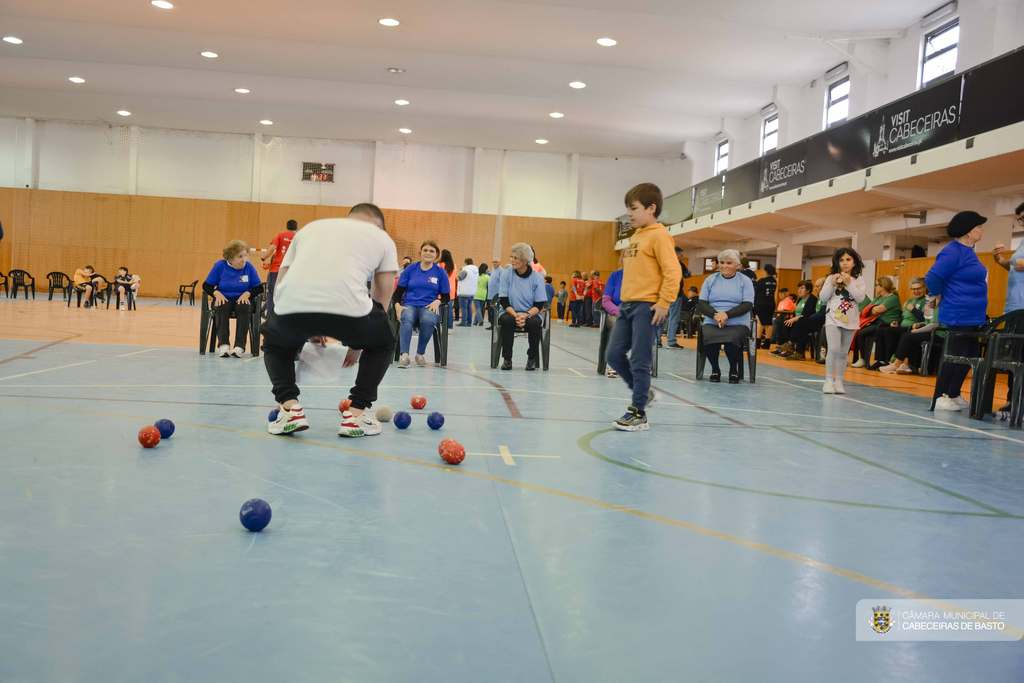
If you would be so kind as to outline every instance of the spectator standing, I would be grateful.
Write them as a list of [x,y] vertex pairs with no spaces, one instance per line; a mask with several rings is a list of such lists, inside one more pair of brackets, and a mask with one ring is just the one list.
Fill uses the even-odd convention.
[[760,326],[759,332],[760,348],[765,349],[770,348],[770,335],[765,334],[766,330],[771,329],[775,310],[775,298],[777,286],[776,271],[774,265],[768,263],[765,267],[766,276],[756,281],[755,288],[754,311]]
[[[457,293],[457,283],[455,265],[453,258],[449,250],[442,249],[439,263],[443,268],[448,276],[450,292]],[[457,302],[452,302],[448,315],[448,322],[449,334],[451,334],[454,327],[454,323],[458,309]]]
[[600,278],[600,272],[595,270],[591,274],[591,297],[592,301],[591,308],[591,320],[590,327],[598,328],[600,325],[600,316],[602,308],[602,300],[605,287],[605,283]]
[[563,321],[565,320],[566,307],[569,294],[566,288],[566,281],[560,281],[560,288],[556,293],[558,320]]
[[479,272],[477,267],[473,263],[472,258],[466,258],[464,266],[458,275],[458,288],[459,302],[461,313],[461,321],[460,325],[465,327],[472,326],[473,322],[473,303],[477,290]]
[[582,324],[582,303],[586,286],[580,271],[574,271],[571,276],[569,302],[572,327],[580,327]]
[[847,361],[847,356],[855,334],[859,327],[858,304],[866,298],[865,287],[862,276],[863,262],[855,250],[843,246],[834,253],[830,273],[822,287],[820,298],[827,302],[824,328],[828,345],[825,380],[822,392],[826,394],[845,394],[843,382]]
[[500,281],[504,274],[505,270],[500,267],[500,262],[497,258],[492,261],[492,266],[488,283],[487,292],[488,305],[490,313],[490,324],[487,329],[492,330],[501,312],[495,306],[496,297],[499,297],[500,287]]
[[268,259],[270,262],[267,283],[267,293],[264,311],[266,315],[273,311],[274,299],[274,292],[281,264],[291,244],[298,229],[297,220],[292,219],[286,222],[286,230],[277,233],[274,237],[266,254],[261,258],[264,269],[268,268]]
[[474,312],[474,324],[478,326],[483,326],[484,322],[484,311],[487,304],[487,290],[490,277],[488,273],[488,266],[485,264],[480,264],[477,285],[477,290],[473,300]]

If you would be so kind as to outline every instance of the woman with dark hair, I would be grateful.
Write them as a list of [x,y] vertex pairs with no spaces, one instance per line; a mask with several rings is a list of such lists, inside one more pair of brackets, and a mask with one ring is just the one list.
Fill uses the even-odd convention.
[[766,264],[764,268],[767,276],[758,280],[754,284],[754,312],[760,324],[759,337],[763,339],[760,348],[766,349],[770,348],[770,336],[765,336],[766,330],[771,330],[775,311],[775,295],[778,284],[776,278],[776,268],[771,264]]
[[[457,291],[457,285],[455,265],[454,260],[450,251],[444,248],[441,252],[438,263],[445,271],[449,279],[450,291]],[[453,334],[453,330],[455,317],[453,313],[454,306],[449,310],[448,319],[449,336]]]
[[414,326],[419,325],[419,337],[415,361],[417,366],[424,367],[426,362],[423,356],[439,319],[439,307],[450,300],[450,282],[442,267],[435,263],[438,251],[437,244],[432,240],[425,240],[421,246],[421,262],[402,271],[392,298],[400,323],[399,337],[401,353],[398,368],[410,368],[409,354]]
[[749,314],[753,309],[754,289],[751,280],[740,273],[740,259],[738,251],[729,248],[718,255],[719,271],[706,278],[702,286],[696,311],[706,317],[702,330],[705,355],[713,370],[708,380],[715,383],[720,382],[719,356],[723,346],[729,362],[729,384],[739,383],[739,367],[742,360],[742,344],[749,334]]
[[478,284],[477,291],[474,297],[474,324],[478,326],[483,326],[484,322],[484,310],[488,303],[487,296],[487,291],[490,277],[488,274],[488,266],[483,263],[479,266],[478,277]]
[[834,252],[830,274],[821,289],[820,298],[827,302],[824,328],[828,346],[823,394],[846,394],[842,381],[846,367],[847,355],[859,325],[858,305],[866,296],[862,273],[865,264],[854,249],[843,247]]
[[859,329],[856,335],[852,367],[876,370],[889,361],[881,356],[885,353],[885,342],[877,345],[876,362],[869,366],[872,345],[876,340],[878,330],[883,327],[899,321],[901,314],[899,297],[895,292],[896,288],[891,278],[884,276],[876,278],[874,289],[874,297],[870,303],[870,311],[867,315],[876,316],[873,320]]
[[817,304],[817,296],[813,294],[814,284],[808,280],[801,280],[798,285],[796,296],[796,302],[792,316],[788,318],[776,317],[773,323],[773,335],[777,340],[777,350],[772,354],[782,357],[788,357],[793,353],[795,346],[792,332],[796,323],[802,319],[808,319],[816,312]]
[[745,275],[750,278],[752,282],[756,283],[757,279],[758,279],[755,271],[750,268],[750,264],[749,260],[747,256],[741,256],[740,262],[741,264],[741,273]]
[[[965,211],[954,215],[947,227],[947,235],[954,239],[940,251],[934,264],[925,276],[927,290],[940,300],[938,322],[947,327],[947,352],[951,355],[969,355],[977,353],[978,338],[970,335],[985,323],[988,300],[988,272],[975,253],[974,246],[982,237],[986,218],[973,211]],[[956,364],[945,366],[936,381],[931,410],[959,411],[970,404],[959,395],[970,368],[966,365]]]

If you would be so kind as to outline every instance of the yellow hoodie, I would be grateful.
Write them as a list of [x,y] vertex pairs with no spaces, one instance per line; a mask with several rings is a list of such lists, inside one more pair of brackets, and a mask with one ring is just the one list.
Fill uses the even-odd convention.
[[621,302],[640,301],[655,303],[664,308],[668,308],[677,299],[682,273],[681,266],[675,254],[675,244],[664,225],[657,223],[635,231],[630,240],[629,246],[625,247],[621,296]]

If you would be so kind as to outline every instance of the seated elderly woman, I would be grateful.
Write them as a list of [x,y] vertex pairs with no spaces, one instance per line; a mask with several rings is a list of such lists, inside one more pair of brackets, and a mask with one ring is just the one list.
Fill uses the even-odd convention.
[[[213,298],[213,314],[217,324],[218,346],[218,356],[223,357],[232,356],[240,358],[244,351],[249,332],[250,318],[252,310],[252,298],[257,296],[264,290],[257,270],[248,260],[248,245],[242,240],[232,240],[223,249],[223,259],[215,263],[202,286],[204,292]],[[229,322],[232,312],[236,317],[235,345],[232,349],[229,344]]]
[[719,382],[721,375],[719,364],[719,355],[723,345],[730,365],[729,384],[739,383],[739,365],[742,361],[742,343],[749,334],[750,313],[753,309],[754,291],[752,280],[740,272],[740,256],[737,250],[728,249],[718,255],[718,271],[707,278],[702,286],[696,310],[707,318],[711,318],[714,322],[705,322],[702,329],[706,358],[711,363],[712,372],[709,378],[710,382]]
[[503,312],[498,321],[501,329],[503,362],[501,370],[510,370],[512,366],[512,353],[515,333],[518,328],[525,328],[529,341],[526,370],[531,371],[536,370],[542,331],[542,321],[539,315],[548,303],[543,274],[531,267],[534,256],[532,248],[524,243],[517,243],[511,247],[511,268],[502,274],[499,293],[499,305]]
[[[912,323],[900,337],[894,355],[894,362],[879,368],[882,373],[908,375],[917,371],[924,375],[930,368],[923,368],[922,345],[931,340],[932,332],[937,330],[936,337],[944,338],[945,334],[940,328],[938,321],[938,299],[933,297],[930,301],[925,296],[926,302],[921,309],[922,319]],[[931,357],[936,360],[940,354],[936,353]],[[914,278],[913,282],[922,278]],[[922,290],[924,284],[922,280]]]
[[881,369],[883,365],[888,365],[889,361],[896,351],[901,339],[906,333],[911,332],[915,324],[925,322],[926,317],[925,308],[927,304],[927,291],[924,277],[915,277],[910,282],[910,289],[911,297],[903,305],[901,317],[887,325],[880,326],[875,335],[875,358],[877,362],[871,369]]

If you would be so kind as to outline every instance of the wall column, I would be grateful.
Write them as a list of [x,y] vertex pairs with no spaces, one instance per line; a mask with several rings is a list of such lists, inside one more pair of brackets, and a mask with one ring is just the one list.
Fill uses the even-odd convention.
[[383,171],[384,143],[380,141],[375,141],[374,168],[370,186],[369,201],[375,204],[377,203],[376,192],[378,181],[382,176]]
[[139,126],[128,126],[129,143],[128,176],[127,191],[129,195],[138,195],[138,160],[140,131]]
[[29,189],[37,189],[39,173],[38,165],[39,155],[39,145],[37,123],[34,119],[27,118],[22,121],[17,130],[15,169],[15,175],[17,186]]
[[251,182],[251,201],[256,202],[261,202],[261,178],[263,143],[263,134],[256,134],[253,136],[252,153]]
[[1018,13],[1017,0],[997,0],[995,7],[995,17],[992,47],[992,58],[996,57],[1012,50],[1017,46],[1015,33]]
[[859,232],[855,232],[852,237],[852,248],[857,251],[863,261],[872,260],[882,260],[884,256],[884,250],[886,246],[887,236],[882,233],[874,233],[867,230]]
[[997,216],[989,219],[984,226],[984,233],[981,240],[976,244],[975,249],[977,253],[987,252],[991,252],[996,243],[1002,243],[1005,248],[1011,250],[1011,242],[1014,223],[1014,218],[1006,216]]
[[566,197],[564,217],[568,219],[579,219],[580,215],[579,210],[580,206],[579,195],[579,154],[570,154],[567,160]]
[[803,244],[779,244],[777,247],[776,264],[776,268],[797,269],[802,270]]

